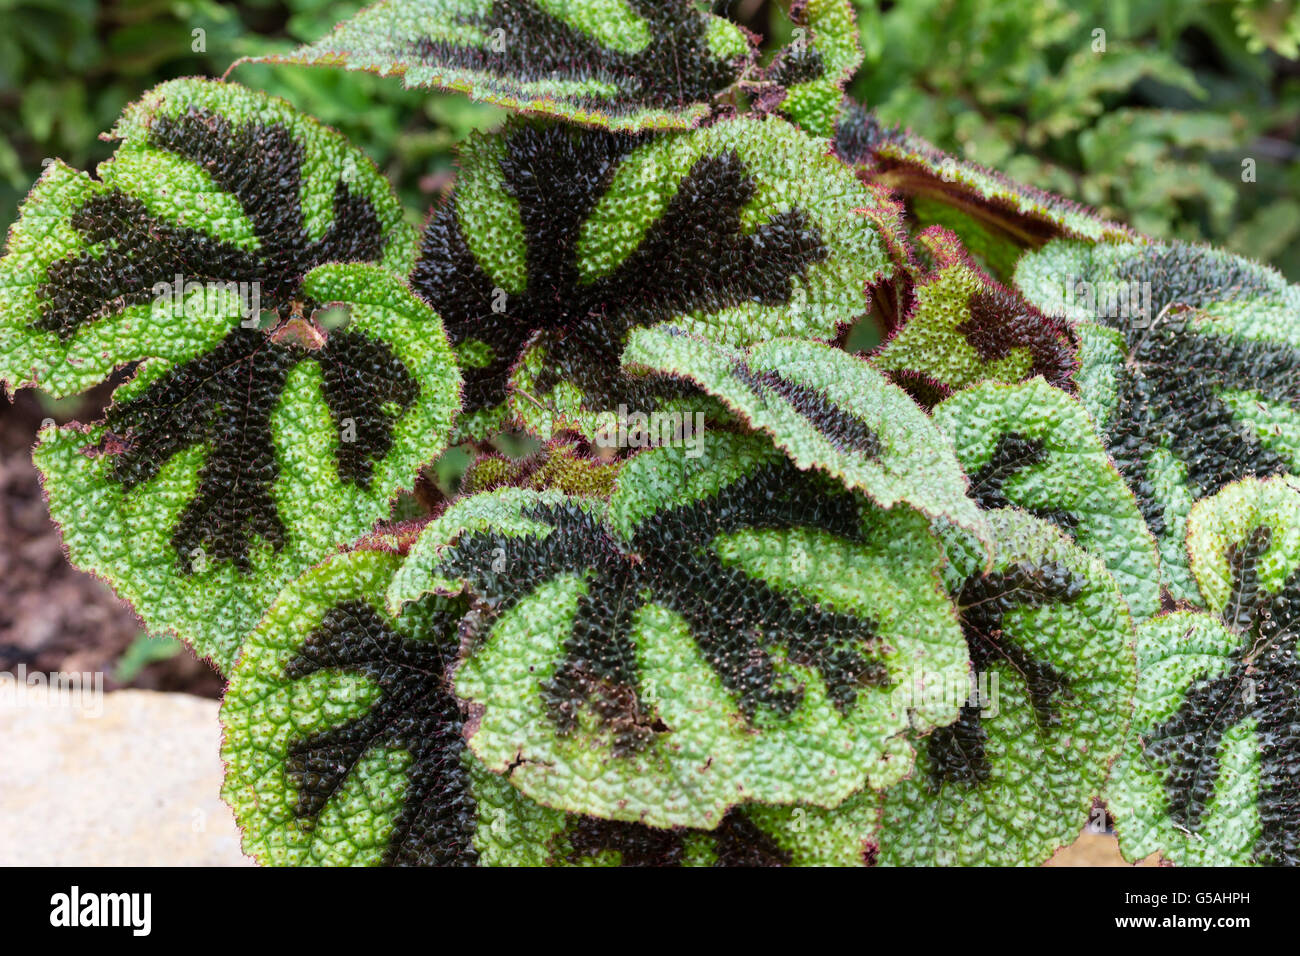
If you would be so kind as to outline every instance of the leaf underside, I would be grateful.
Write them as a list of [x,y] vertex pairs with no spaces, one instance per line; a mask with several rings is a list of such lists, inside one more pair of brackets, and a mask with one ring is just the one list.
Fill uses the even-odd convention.
[[[921,138],[896,127],[884,128],[872,112],[855,103],[845,110],[835,131],[836,155],[855,168],[866,181],[880,183],[908,197],[912,202],[929,201],[962,213],[968,223],[986,231],[986,235],[1019,248],[1035,248],[1055,237],[1086,239],[1094,242],[1132,240],[1136,234],[1121,224],[1104,220],[1087,208],[1047,192],[1017,183],[977,164],[943,153]],[[964,229],[958,231],[964,241],[970,238]]]

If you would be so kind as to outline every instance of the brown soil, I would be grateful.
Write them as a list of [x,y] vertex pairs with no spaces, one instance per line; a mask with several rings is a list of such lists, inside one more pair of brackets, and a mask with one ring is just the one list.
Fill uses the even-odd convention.
[[112,676],[124,651],[143,630],[140,622],[103,582],[70,566],[63,552],[60,537],[48,514],[30,453],[41,421],[48,416],[62,423],[73,417],[87,422],[97,416],[105,397],[103,388],[87,397],[72,415],[46,412],[30,390],[18,393],[12,403],[0,392],[0,671],[13,672],[21,663],[30,672],[103,672],[106,690],[126,686],[155,690],[181,691],[207,697],[219,697],[224,683],[208,665],[197,660],[186,650],[172,658],[147,665],[128,685],[116,682]]

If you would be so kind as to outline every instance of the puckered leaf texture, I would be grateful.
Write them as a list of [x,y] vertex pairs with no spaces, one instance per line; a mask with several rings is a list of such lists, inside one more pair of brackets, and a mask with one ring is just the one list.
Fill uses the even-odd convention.
[[257,58],[261,61],[342,67],[404,77],[405,86],[449,89],[495,105],[617,130],[676,129],[692,127],[715,110],[715,99],[731,87],[753,60],[753,44],[747,33],[725,19],[701,11],[695,0],[382,0],[339,25],[331,35],[287,54]]
[[1037,378],[1021,385],[986,383],[961,391],[934,408],[934,423],[946,434],[971,481],[973,498],[985,509],[1014,506],[1050,523],[1107,564],[1136,618],[1148,618],[1160,609],[1160,577],[1156,542],[1147,529],[1135,499],[1107,455],[1088,414],[1077,400]]
[[997,283],[975,264],[954,233],[940,227],[929,227],[917,237],[934,265],[928,270],[916,262],[905,267],[916,277],[909,296],[911,301],[902,322],[873,355],[873,364],[892,373],[927,404],[955,390],[981,381],[1017,382],[1038,375],[1057,387],[1068,387],[1078,362],[1069,330],[1065,322],[1045,314],[1017,293]]
[[[363,154],[281,101],[224,83],[184,80],[163,84],[127,110],[113,134],[121,145],[94,179],[56,164],[38,182],[12,231],[0,271],[0,374],[11,388],[34,383],[58,396],[78,393],[123,369],[129,374],[101,423],[44,431],[36,455],[51,508],[75,564],[105,577],[155,631],[177,633],[221,668],[231,665],[240,642],[281,587],[307,567],[388,515],[388,502],[448,441],[461,382],[439,319],[399,279],[414,259],[414,238],[389,187]],[[340,307],[326,324],[325,307]]]
[[1208,611],[1171,613],[1145,623],[1138,635],[1139,684],[1131,734],[1108,787],[1107,798],[1125,856],[1135,860],[1156,851],[1178,865],[1300,865],[1300,686],[1296,641],[1300,633],[1300,481],[1289,476],[1243,480],[1194,505],[1187,532],[1190,564]]
[[35,453],[51,511],[74,563],[107,579],[155,632],[175,632],[224,671],[233,663],[243,638],[285,583],[389,514],[389,502],[446,443],[456,406],[460,375],[436,317],[393,274],[374,266],[340,264],[317,267],[303,281],[303,294],[347,308],[351,321],[315,348],[238,327],[213,351],[183,364],[147,363],[117,393],[104,423],[44,430]]
[[1037,865],[1076,837],[1122,743],[1133,696],[1135,675],[1131,618],[1113,580],[1098,560],[1067,540],[1055,526],[1009,507],[989,512],[998,551],[991,571],[982,570],[983,553],[961,534],[945,536],[951,564],[945,573],[969,650],[973,673],[959,688],[933,685],[926,692],[936,696],[960,693],[960,717],[919,742],[915,767],[909,777],[883,793],[868,790],[852,795],[836,808],[767,807],[750,810],[778,838],[790,829],[815,845],[815,860],[840,865]]
[[1138,500],[1148,524],[1160,544],[1164,583],[1175,598],[1199,602],[1183,546],[1192,503],[1241,478],[1289,473],[1300,467],[1300,290],[1269,268],[1208,248],[1179,244],[1106,244],[1094,246],[1060,240],[1026,256],[1017,270],[1017,283],[1031,301],[1044,310],[1079,322],[1081,367],[1077,379],[1080,397],[1104,432],[1109,451]]
[[406,606],[396,619],[384,608],[384,594],[403,559],[376,537],[374,547],[334,556],[286,588],[251,637],[233,675],[221,710],[227,775],[223,793],[244,830],[244,850],[269,865],[611,866],[781,866],[841,862],[844,840],[830,838],[846,828],[866,829],[869,819],[809,809],[786,821],[763,807],[733,809],[711,830],[662,828],[567,813],[531,802],[504,777],[491,772],[464,746],[465,715],[449,686],[466,601],[432,596]]
[[[215,348],[241,319],[257,324],[249,313],[254,286],[262,309],[290,311],[304,274],[327,262],[373,262],[404,275],[414,259],[416,240],[388,183],[361,151],[285,102],[236,85],[200,80],[179,80],[160,85],[127,109],[111,136],[120,143],[112,158],[98,167],[94,178],[57,162],[49,165],[19,213],[0,267],[0,377],[10,389],[35,384],[54,396],[73,395],[103,381],[114,369],[147,357],[181,363]],[[183,288],[163,290],[180,276]]]
[[916,700],[916,685],[965,683],[967,656],[952,608],[939,580],[941,553],[921,514],[901,507],[884,512],[826,477],[802,473],[759,438],[716,434],[698,459],[673,446],[647,450],[624,464],[610,502],[518,488],[467,498],[425,529],[389,591],[393,608],[432,591],[469,596],[475,610],[468,620],[454,689],[470,706],[469,747],[482,762],[535,801],[557,809],[654,826],[718,827],[731,807],[751,802],[834,806],[861,787],[890,785],[909,772],[913,735],[954,720],[958,706],[949,700]]
[[1076,838],[1123,742],[1136,684],[1132,619],[1118,588],[1100,559],[1077,547],[1050,523],[1011,508],[990,512],[997,550],[992,570],[985,574],[964,548],[949,548],[955,563],[949,578],[972,662],[975,690],[956,722],[932,732],[919,746],[915,773],[885,794],[880,837],[880,863],[911,865],[1036,865]]
[[514,122],[500,135],[474,137],[464,146],[457,190],[430,218],[412,285],[442,316],[466,370],[465,431],[471,435],[496,428],[509,408],[510,416],[543,438],[565,427],[591,436],[616,425],[620,407],[644,414],[682,399],[682,387],[660,380],[630,380],[619,373],[619,360],[629,329],[668,322],[724,343],[741,345],[780,334],[829,340],[866,310],[866,285],[888,273],[890,263],[876,231],[857,210],[879,204],[817,141],[780,120],[741,119],[682,134],[650,139],[527,122]]
[[807,132],[829,138],[834,137],[844,101],[844,86],[862,63],[863,56],[858,37],[856,13],[850,0],[792,0],[789,13],[795,29],[793,42],[777,54],[762,76],[766,81],[777,85],[781,92],[780,111]]
[[624,354],[624,364],[688,379],[720,399],[747,424],[768,434],[801,469],[818,468],[839,479],[845,486],[862,491],[885,508],[903,501],[934,518],[943,518],[986,537],[988,532],[974,502],[968,497],[965,478],[948,441],[907,394],[867,362],[831,346],[807,340],[772,339],[741,351],[683,334],[674,329],[635,329]]

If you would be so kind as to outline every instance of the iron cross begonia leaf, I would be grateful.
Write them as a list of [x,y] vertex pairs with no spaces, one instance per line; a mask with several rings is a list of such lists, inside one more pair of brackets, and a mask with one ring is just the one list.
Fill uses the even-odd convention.
[[431,591],[464,594],[473,602],[454,688],[470,707],[469,746],[484,763],[538,803],[578,813],[659,826],[716,827],[731,807],[749,802],[835,805],[859,788],[892,784],[909,772],[913,735],[955,719],[956,704],[945,699],[919,703],[911,695],[917,682],[965,683],[967,655],[939,577],[940,554],[923,516],[904,507],[883,511],[824,476],[802,473],[762,439],[712,433],[698,458],[674,446],[646,450],[624,464],[610,502],[514,488],[473,497],[453,506],[424,530],[389,592],[394,607]]
[[544,439],[561,429],[577,429],[589,438],[616,425],[619,409],[646,414],[682,401],[682,386],[662,379],[628,379],[618,368],[629,329],[669,323],[719,342],[738,346],[779,335],[830,340],[867,310],[866,287],[892,268],[879,233],[859,210],[881,204],[825,151],[825,144],[776,118],[721,122],[697,131],[650,138],[515,121],[500,135],[471,137],[463,149],[457,190],[431,217],[411,284],[443,318],[465,368],[465,434],[484,434],[509,417]]
[[[73,395],[126,370],[103,421],[44,430],[35,454],[51,509],[74,564],[105,577],[155,632],[175,632],[224,670],[276,592],[307,567],[388,515],[390,498],[448,443],[461,380],[439,319],[399,278],[413,261],[414,237],[390,188],[361,152],[280,100],[224,83],[184,80],[161,85],[127,110],[114,132],[121,145],[93,178],[56,163],[47,170],[24,205],[0,266],[0,375],[11,388],[34,384],[56,395]],[[315,316],[331,305],[347,313],[326,329]]]
[[1173,243],[1087,245],[1060,240],[1026,256],[1017,270],[1016,283],[1041,310],[1079,323],[1081,369],[1076,378],[1080,397],[1102,430],[1111,456],[1132,490],[1161,549],[1163,582],[1175,599],[1200,602],[1191,578],[1184,546],[1187,517],[1194,502],[1241,478],[1289,473],[1300,467],[1300,290],[1270,268],[1209,248]]
[[1197,503],[1191,511],[1187,539],[1190,565],[1207,611],[1173,612],[1143,624],[1138,635],[1139,682],[1134,719],[1128,742],[1106,791],[1124,856],[1136,860],[1157,851],[1177,865],[1300,865],[1300,665],[1296,647],[1300,631],[1300,480],[1286,476],[1242,480]]
[[471,98],[518,111],[532,112],[616,130],[679,129],[693,127],[716,110],[718,96],[727,92],[751,64],[755,52],[751,37],[734,23],[700,10],[695,0],[381,0],[338,26],[329,36],[289,53],[255,57],[253,61],[329,66],[401,76],[407,87],[429,87],[467,93]]

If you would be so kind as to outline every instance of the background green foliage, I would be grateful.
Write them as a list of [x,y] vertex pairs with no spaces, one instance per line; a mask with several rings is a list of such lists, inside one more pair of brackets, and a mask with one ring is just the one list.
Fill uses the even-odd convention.
[[[1152,236],[1211,241],[1239,253],[1272,262],[1293,280],[1300,278],[1300,62],[1300,1],[1279,0],[855,0],[866,60],[850,91],[889,122],[906,125],[938,146],[1028,183],[1079,200]],[[1256,183],[1242,183],[1242,160],[1256,160]],[[1105,30],[1105,53],[1093,52],[1095,29]]]
[[[850,91],[890,122],[903,123],[932,142],[1026,182],[1083,201],[1152,235],[1207,240],[1274,263],[1294,280],[1300,277],[1300,61],[1300,16],[1298,0],[856,0],[866,60]],[[0,228],[5,230],[45,158],[59,157],[79,168],[91,167],[111,150],[94,135],[110,127],[124,106],[159,81],[183,75],[220,75],[237,57],[279,50],[319,38],[363,4],[328,0],[243,0],[233,5],[206,0],[0,0]],[[286,98],[360,144],[398,187],[412,219],[419,219],[446,183],[454,144],[472,128],[492,124],[500,114],[460,98],[403,90],[400,84],[345,71],[245,65],[233,75],[243,83]],[[769,35],[769,50],[785,40],[790,28],[781,5],[767,0],[718,0],[713,7]],[[1241,162],[1256,160],[1256,183],[1241,182]],[[1093,53],[1093,29],[1106,30],[1106,53]],[[195,52],[195,29],[204,30],[204,51]]]

